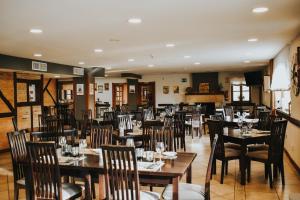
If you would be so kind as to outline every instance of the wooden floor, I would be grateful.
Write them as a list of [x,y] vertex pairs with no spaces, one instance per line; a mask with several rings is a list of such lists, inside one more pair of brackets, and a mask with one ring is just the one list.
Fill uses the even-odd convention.
[[[218,161],[217,175],[213,176],[213,180],[211,182],[211,199],[214,200],[224,199],[231,200],[255,200],[253,199],[265,200],[288,199],[290,193],[300,192],[300,177],[292,166],[290,162],[285,158],[286,185],[283,187],[280,179],[275,181],[275,185],[274,189],[270,189],[268,182],[264,178],[264,169],[263,164],[259,163],[253,162],[252,166],[252,178],[251,183],[249,183],[245,186],[239,185],[240,178],[238,161],[229,161],[229,170],[228,174],[224,179],[224,184],[220,184],[220,164]],[[198,184],[202,184],[204,183],[207,164],[210,151],[209,140],[207,135],[200,138],[194,138],[193,140],[189,137],[187,137],[187,151],[195,152],[198,154],[196,159],[193,164],[192,182]],[[12,168],[9,153],[0,154],[0,199],[2,200],[13,199],[13,185]],[[162,191],[161,187],[153,189],[158,192]],[[21,193],[20,199],[24,199],[24,190]],[[146,190],[150,188],[142,188]],[[8,195],[8,188],[9,190],[9,198]],[[185,178],[181,179],[185,181]]]

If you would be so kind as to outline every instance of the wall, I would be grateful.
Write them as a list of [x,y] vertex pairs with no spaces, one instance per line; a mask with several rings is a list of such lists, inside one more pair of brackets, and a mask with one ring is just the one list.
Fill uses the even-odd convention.
[[[56,79],[52,79],[49,84],[47,88],[49,92],[45,91],[43,95],[44,95],[44,106],[55,106],[55,102],[54,102],[49,94],[49,93],[50,93],[56,102],[57,98],[56,85]],[[43,84],[43,88],[45,88],[47,84],[50,79],[44,78]]]

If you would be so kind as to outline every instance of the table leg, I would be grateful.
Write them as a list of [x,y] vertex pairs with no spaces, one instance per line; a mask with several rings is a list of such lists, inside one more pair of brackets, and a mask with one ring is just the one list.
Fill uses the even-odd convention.
[[91,183],[91,176],[90,174],[86,174],[85,177],[85,196],[87,200],[92,200],[92,196]]
[[172,179],[173,191],[173,200],[178,200],[179,198],[179,177],[175,177]]
[[99,175],[99,200],[101,200],[105,199],[105,184],[104,186],[105,182],[104,175]]
[[190,165],[187,170],[186,178],[186,182],[188,183],[192,183],[192,166]]
[[247,147],[244,143],[242,146],[241,158],[239,159],[241,159],[240,163],[241,173],[241,185],[245,185],[246,181],[246,157]]

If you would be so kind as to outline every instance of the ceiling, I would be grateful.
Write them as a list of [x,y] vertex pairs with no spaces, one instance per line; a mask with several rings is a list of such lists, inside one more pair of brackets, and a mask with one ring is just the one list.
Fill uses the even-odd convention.
[[[47,0],[28,0],[24,1],[14,0],[0,0],[0,53],[5,54],[35,59],[33,53],[40,53],[44,56],[37,59],[70,65],[89,67],[93,66],[112,67],[111,73],[116,73],[128,71],[133,73],[148,74],[165,72],[172,73],[214,71],[220,71],[249,70],[263,66],[300,32],[300,0],[294,0],[156,0]],[[269,12],[261,14],[252,14],[252,8],[264,6],[269,8]],[[137,17],[142,19],[142,24],[128,24],[128,18]],[[28,31],[32,28],[38,28],[43,30],[43,34],[33,34]],[[166,43],[174,43],[176,47],[170,48],[166,47]],[[258,38],[258,42],[248,42],[248,38]],[[95,48],[103,49],[103,53],[94,53]],[[134,63],[127,61],[131,58],[135,59]],[[80,61],[84,61],[85,65],[78,65]],[[252,62],[244,63],[245,59]],[[187,54],[191,58],[184,58]],[[198,61],[201,65],[194,65]],[[154,67],[147,67],[152,63]]]

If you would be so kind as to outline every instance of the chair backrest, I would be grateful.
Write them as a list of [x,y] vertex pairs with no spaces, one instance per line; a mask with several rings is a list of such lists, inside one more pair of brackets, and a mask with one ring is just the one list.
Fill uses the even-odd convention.
[[171,116],[165,116],[164,119],[164,127],[173,127],[174,126],[173,123],[173,117]]
[[61,180],[60,172],[58,164],[58,160],[56,152],[55,145],[53,142],[43,142],[39,143],[29,142],[26,145],[29,158],[30,166],[30,174],[32,183],[32,187],[33,195],[34,199],[62,199]]
[[224,143],[223,136],[224,131],[223,130],[223,123],[222,121],[214,120],[208,120],[207,122],[209,131],[211,147],[212,147],[215,135],[217,134],[218,136],[218,140],[215,151],[215,156],[218,158],[223,158],[225,155]]
[[109,121],[113,122],[115,118],[114,116],[114,112],[113,111],[111,112],[104,112],[103,117],[103,121]]
[[44,142],[55,142],[53,143],[58,144],[58,138],[60,134],[59,134],[56,132],[49,132],[45,131],[47,132],[39,132],[39,133],[34,135],[34,136],[37,141]]
[[152,132],[153,131],[152,126],[143,126],[143,147],[146,151],[150,151],[151,150],[151,146],[149,145],[151,145],[150,141]]
[[223,116],[219,114],[214,114],[216,115],[210,115],[210,119],[213,120],[217,120],[221,121],[224,120]]
[[277,163],[279,162],[283,162],[282,159],[283,159],[284,145],[285,137],[287,124],[287,120],[278,120],[271,123],[271,136],[269,146],[268,157],[270,161]]
[[186,112],[184,111],[177,111],[179,112],[175,112],[174,119],[176,121],[183,121],[184,123],[186,116]]
[[150,146],[152,151],[155,151],[156,143],[157,142],[163,142],[164,144],[166,152],[167,151],[174,151],[174,146],[173,139],[174,141],[173,132],[172,128],[168,127],[153,127],[152,130],[152,132],[150,136]]
[[201,115],[200,111],[196,112],[193,112],[192,115],[192,120],[191,118],[192,122],[192,127],[194,128],[198,128],[200,127],[202,122]]
[[205,192],[204,196],[205,200],[210,200],[210,183],[212,172],[212,168],[215,152],[215,151],[217,144],[218,139],[218,135],[215,135],[211,148],[211,151],[208,164],[206,175],[205,184]]
[[133,125],[130,115],[119,115],[118,118],[118,124],[119,130],[121,127],[125,129],[123,130],[131,130],[133,129]]
[[103,145],[111,145],[112,143],[112,141],[113,127],[110,125],[106,126],[100,126],[92,127],[91,132],[90,142],[91,144],[91,148],[99,148]]
[[224,109],[225,116],[230,116],[232,120],[234,117],[234,111],[232,106],[225,106],[223,107]]
[[53,132],[57,133],[59,132],[63,132],[64,128],[63,129],[63,124],[64,124],[62,119],[58,119],[57,117],[53,116],[47,116],[45,119],[46,127],[46,131],[49,132]]
[[258,129],[263,130],[269,130],[270,128],[270,111],[260,111],[259,114],[259,116]]
[[127,200],[132,199],[130,200],[136,199],[136,200],[140,199],[139,182],[136,157],[135,152],[135,148],[133,147],[122,146],[104,145],[102,148],[103,161],[104,169],[105,182],[106,194],[106,200],[113,199],[118,199]]
[[24,166],[23,161],[27,159],[26,141],[26,137],[24,132],[20,132],[16,131],[17,132],[11,132],[7,133],[8,141],[9,143],[11,156],[13,167],[14,181],[24,178],[25,174],[24,173]]

